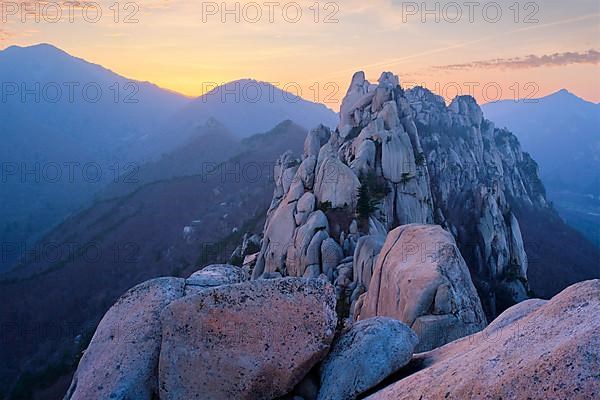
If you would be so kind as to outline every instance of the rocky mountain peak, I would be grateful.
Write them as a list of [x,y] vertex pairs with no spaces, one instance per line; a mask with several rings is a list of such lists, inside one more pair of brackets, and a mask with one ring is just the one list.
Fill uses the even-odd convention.
[[448,108],[451,111],[456,114],[464,117],[467,121],[476,126],[480,126],[483,120],[483,113],[480,107],[472,96],[457,96],[451,103]]
[[335,131],[321,125],[309,133],[301,159],[294,159],[290,152],[281,157],[275,169],[276,189],[265,227],[263,244],[252,275],[255,279],[264,276],[317,276],[322,273],[330,277],[350,309],[368,288],[349,272],[361,269],[373,270],[373,265],[355,265],[361,254],[356,253],[358,240],[366,236],[384,236],[397,227],[409,224],[438,224],[451,233],[467,264],[487,315],[491,318],[504,308],[527,297],[527,259],[518,221],[511,208],[520,203],[544,207],[546,203],[534,162],[522,151],[516,138],[509,132],[495,128],[494,124],[486,120],[476,100],[470,96],[458,96],[447,106],[442,98],[421,87],[404,91],[396,75],[384,71],[377,84],[370,83],[363,72],[356,72],[341,106],[339,125]]

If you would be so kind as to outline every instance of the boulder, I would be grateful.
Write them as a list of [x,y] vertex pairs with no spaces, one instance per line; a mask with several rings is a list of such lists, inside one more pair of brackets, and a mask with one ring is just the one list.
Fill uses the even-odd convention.
[[241,250],[241,257],[245,257],[249,255],[254,254],[260,250],[262,240],[260,236],[261,235],[245,233],[244,235]]
[[318,278],[321,274],[321,270],[320,265],[316,264],[312,264],[307,266],[303,275],[303,277],[309,279],[314,278]]
[[287,202],[285,197],[283,201],[269,218],[265,226],[265,232],[261,250],[256,266],[253,271],[252,279],[258,279],[263,273],[282,272],[287,253],[287,249],[292,241],[296,225],[294,216],[296,207],[296,203],[292,202]]
[[450,233],[435,225],[405,225],[390,232],[378,258],[370,284],[358,319],[365,319],[377,316],[385,316],[397,319],[405,323],[415,331],[420,339],[417,351],[427,351],[481,330],[486,326],[486,320],[479,298],[471,280],[469,271]]
[[312,190],[314,185],[315,173],[316,166],[317,162],[317,156],[313,155],[304,159],[300,165],[297,172],[297,176],[303,184],[304,188],[308,190]]
[[271,280],[258,280],[212,289],[199,295],[186,297],[173,303],[162,312],[163,334],[159,371],[160,393],[161,399],[184,400],[199,398],[207,400],[228,399],[272,399],[290,392],[327,353],[334,336],[337,320],[333,287],[324,280],[318,279],[287,278]]
[[133,288],[126,293],[110,308],[101,321],[91,341],[80,362],[64,400],[121,399],[151,400],[156,398],[158,391],[157,371],[161,341],[161,331],[160,312],[172,302],[184,296],[185,280],[176,278],[160,278],[143,283]]
[[339,400],[354,399],[360,394],[374,387],[390,375],[407,364],[411,359],[418,341],[416,334],[408,327],[399,321],[383,317],[377,317],[358,322],[351,329],[336,340],[329,355],[324,361],[320,369],[321,387],[317,400]]
[[395,131],[389,132],[386,131],[382,132],[382,154],[381,159],[383,175],[385,178],[393,183],[400,183],[414,178],[416,174],[416,166],[412,146],[408,134],[402,129],[396,129]]
[[275,193],[275,197],[281,197],[285,195],[289,189],[293,178],[298,167],[297,161],[294,157],[292,151],[287,151],[278,159],[274,167]]
[[315,207],[315,199],[314,195],[310,192],[306,192],[299,200],[296,208],[296,212],[294,216],[296,224],[299,226],[306,222],[310,214],[314,211]]
[[247,276],[251,276],[257,261],[260,254],[261,253],[256,253],[249,255],[244,258],[242,268],[244,272]]
[[236,266],[225,264],[221,264],[217,265],[210,265],[192,274],[186,281],[185,294],[188,295],[194,294],[214,287],[231,284],[240,283],[247,280],[247,277],[244,271],[240,268]]
[[324,241],[329,238],[328,234],[325,230],[321,230],[316,232],[312,239],[301,260],[302,264],[308,266],[308,265],[317,264],[317,265],[321,264],[321,248]]
[[331,133],[330,129],[324,125],[320,125],[316,128],[311,130],[307,136],[305,140],[304,147],[304,153],[305,157],[316,156],[318,155],[321,147],[330,139]]
[[353,276],[355,281],[367,288],[369,287],[374,268],[379,254],[384,244],[385,240],[385,236],[364,236],[359,239],[354,253],[353,266]]
[[336,267],[336,272],[334,272],[334,276],[336,276],[335,281],[336,292],[338,293],[338,299],[342,297],[341,292],[346,289],[352,284],[353,280],[353,275],[352,262],[347,263],[342,263]]
[[262,239],[259,235],[247,233],[245,233],[243,237],[242,244],[236,247],[236,248],[230,257],[229,262],[230,265],[243,265],[246,257],[250,255],[254,254],[260,251],[261,247]]
[[343,251],[340,245],[332,238],[329,238],[322,242],[321,249],[321,256],[323,272],[328,277],[329,281],[333,282],[333,277],[335,268],[339,265],[340,261],[343,257]]
[[[495,193],[486,190],[482,190],[480,208],[481,212],[477,227],[479,233],[481,245],[481,259],[490,266],[490,272],[493,277],[501,276],[505,272],[504,268],[510,264],[510,239],[505,225],[504,210],[497,200]],[[520,276],[522,276],[521,271],[515,271]]]
[[350,166],[352,170],[357,176],[366,175],[375,168],[376,158],[376,147],[375,143],[371,140],[365,140],[360,143],[357,149],[355,158],[352,162]]
[[528,265],[528,261],[522,236],[519,222],[513,213],[510,213],[511,250],[511,264],[519,266],[523,277],[526,278],[527,274]]
[[466,399],[565,399],[579,400],[596,399],[600,394],[600,380],[598,376],[600,361],[600,319],[596,318],[600,313],[600,280],[592,280],[573,285],[547,302],[539,300],[529,300],[512,307],[503,313],[483,331],[427,353],[417,355],[413,362],[422,369],[370,396],[369,400],[435,399],[461,400]]
[[357,194],[360,183],[358,178],[350,168],[343,163],[335,156],[328,156],[321,162],[319,158],[319,165],[316,177],[314,192],[316,198],[319,203],[331,203],[331,208],[342,208],[349,207],[353,210],[356,206]]
[[318,210],[310,214],[305,224],[297,228],[294,233],[292,241],[287,249],[286,261],[285,263],[288,276],[298,277],[303,275],[307,266],[311,264],[320,264],[319,260],[320,256],[320,247],[322,243],[328,236],[327,232],[329,227],[327,218],[322,211]]

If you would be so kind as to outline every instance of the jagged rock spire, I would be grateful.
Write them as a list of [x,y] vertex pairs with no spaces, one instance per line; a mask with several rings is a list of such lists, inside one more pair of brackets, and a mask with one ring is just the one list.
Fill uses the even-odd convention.
[[[498,309],[527,296],[527,261],[518,221],[510,209],[514,202],[546,207],[534,162],[521,150],[513,134],[495,128],[484,116],[475,99],[469,96],[459,96],[447,106],[442,98],[420,87],[405,91],[394,74],[384,71],[377,84],[370,83],[363,72],[356,72],[341,106],[339,124],[335,131],[323,126],[313,129],[307,137],[302,158],[297,160],[289,153],[284,154],[275,167],[276,189],[265,227],[263,244],[252,277],[257,278],[264,274],[278,273],[284,276],[313,276],[323,272],[335,281],[342,267],[332,269],[332,262],[341,265],[352,260],[359,237],[367,235],[382,235],[399,226],[414,223],[439,224],[452,233],[468,265],[488,315],[493,317]],[[367,289],[350,276],[352,283],[344,290],[353,292],[353,300]],[[340,253],[332,248],[334,242],[342,252],[333,261],[325,258]],[[369,270],[373,267],[361,265],[359,269]]]
[[[302,159],[294,163],[287,152],[278,162],[275,173],[276,181],[275,195],[265,230],[265,238],[254,275],[277,272],[284,274],[303,275],[309,265],[296,265],[299,258],[295,253],[306,253],[310,245],[312,250],[320,244],[304,237],[308,231],[318,235],[315,240],[324,241],[332,236],[340,247],[346,249],[345,256],[352,256],[359,232],[350,232],[350,225],[357,216],[358,189],[363,181],[381,188],[368,188],[375,197],[377,212],[363,217],[362,235],[372,230],[379,234],[403,223],[433,223],[433,207],[427,170],[409,104],[396,76],[390,73],[383,73],[377,85],[369,83],[361,71],[354,75],[341,109],[339,126],[335,132],[321,125],[310,132],[306,140]],[[323,220],[312,215],[322,215],[324,208],[333,226],[325,228],[322,223],[307,229],[303,226],[310,221]],[[319,272],[324,272],[323,265],[329,262],[321,257]],[[295,244],[302,244],[303,248],[296,249]],[[284,250],[290,246],[295,250]]]

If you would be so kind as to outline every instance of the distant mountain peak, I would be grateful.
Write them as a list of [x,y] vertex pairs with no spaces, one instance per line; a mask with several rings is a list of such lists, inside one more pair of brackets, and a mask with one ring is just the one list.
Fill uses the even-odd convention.
[[68,66],[78,65],[83,66],[89,66],[115,74],[114,72],[106,68],[101,65],[90,62],[80,57],[72,55],[66,51],[48,43],[42,43],[29,46],[22,46],[14,45],[0,51],[0,59],[14,65],[18,69],[26,69],[33,64],[36,65],[44,65],[50,67],[54,67],[60,70]]
[[276,126],[277,127],[284,127],[291,126],[295,124],[291,119],[285,119]]
[[548,95],[539,99],[540,100],[557,100],[577,104],[582,103],[595,104],[579,96],[564,87],[563,89]]
[[[268,92],[266,93],[284,92],[285,90],[276,86],[272,83],[250,78],[243,78],[220,84],[199,97],[201,98],[205,98],[219,93],[225,89],[225,94],[230,93],[236,93],[237,90],[238,95],[248,96],[249,97],[254,96],[252,89],[253,87],[262,89],[267,88]],[[294,94],[290,94],[295,96]]]
[[306,129],[291,119],[290,120],[289,118],[282,121],[275,126],[270,132],[282,132],[287,133],[291,131],[305,131]]
[[211,116],[211,117],[208,118],[205,124],[204,123],[205,128],[218,129],[225,129],[225,127],[223,123],[222,123],[217,119]]
[[263,133],[266,134],[270,134],[274,135],[279,134],[283,132],[287,132],[292,129],[303,131],[306,129],[296,123],[292,120],[288,118],[288,119],[283,120],[275,125],[274,127]]
[[168,129],[177,129],[183,132],[189,127],[200,126],[205,124],[209,117],[219,120],[232,132],[241,137],[247,137],[258,132],[266,132],[274,126],[286,120],[290,120],[305,128],[323,124],[329,126],[336,126],[338,118],[337,114],[325,105],[302,97],[302,93],[295,93],[278,87],[274,84],[249,78],[245,78],[218,85],[214,84],[201,96],[195,99],[177,115],[173,118],[174,122]]
[[23,46],[13,45],[8,47],[0,52],[1,53],[14,53],[18,52],[25,53],[25,52],[39,54],[40,56],[50,54],[58,54],[71,56],[67,52],[51,44],[47,43],[40,43],[33,45],[27,46]]
[[562,89],[547,96],[548,97],[574,97],[583,100],[572,92],[565,88]]
[[274,85],[268,82],[262,81],[252,78],[243,78],[235,80],[225,83],[225,85],[234,84],[240,84],[253,83],[263,85],[267,85],[272,86]]

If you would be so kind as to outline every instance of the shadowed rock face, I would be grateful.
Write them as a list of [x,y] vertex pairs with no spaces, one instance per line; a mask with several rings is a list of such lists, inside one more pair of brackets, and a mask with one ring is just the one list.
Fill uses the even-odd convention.
[[318,400],[337,400],[354,399],[359,394],[371,388],[405,365],[411,360],[418,338],[412,330],[400,321],[389,318],[377,317],[356,323],[335,342],[330,353],[320,368],[321,388],[318,395]]
[[158,391],[156,374],[161,342],[161,332],[160,313],[168,304],[184,295],[185,280],[176,278],[161,278],[140,284],[123,295],[113,307],[109,310],[100,323],[89,346],[81,360],[70,387],[64,400],[113,399],[131,399],[150,400]]
[[490,319],[510,305],[527,298],[528,285],[527,276],[528,260],[525,251],[519,223],[513,212],[513,207],[523,205],[540,209],[548,209],[543,186],[539,178],[537,166],[527,153],[523,152],[516,137],[508,131],[495,128],[493,123],[484,119],[480,108],[471,96],[458,96],[447,108],[443,99],[422,88],[407,90],[406,95],[411,105],[427,163],[436,210],[436,221],[455,236],[459,249],[467,262],[487,315]]
[[173,303],[162,313],[163,335],[159,367],[160,399],[183,400],[199,398],[208,400],[219,399],[272,399],[289,393],[326,354],[333,339],[337,322],[335,311],[335,297],[333,287],[324,280],[314,279],[289,278],[283,279],[254,281],[212,289],[196,296],[189,296]]
[[405,225],[390,232],[377,261],[371,283],[365,296],[362,308],[356,311],[360,320],[380,316],[391,317],[402,321],[414,330],[420,338],[417,352],[427,351],[481,330],[486,326],[486,320],[478,296],[470,278],[468,269],[455,244],[453,237],[439,226]]
[[595,316],[600,315],[600,280],[592,280],[573,285],[549,301],[529,300],[507,310],[483,331],[416,357],[415,363],[420,363],[424,369],[397,382],[369,397],[370,400],[436,399],[450,399],[459,400],[472,398],[535,399],[561,398],[583,400],[597,398],[600,394],[600,380],[597,375],[600,362],[600,320]]

